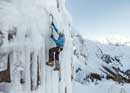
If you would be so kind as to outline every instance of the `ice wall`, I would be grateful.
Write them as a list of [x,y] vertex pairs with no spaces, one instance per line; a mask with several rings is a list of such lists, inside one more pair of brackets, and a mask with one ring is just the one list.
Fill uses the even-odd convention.
[[[3,83],[2,86],[4,86],[0,89],[5,93],[72,93],[71,82],[71,62],[72,46],[72,42],[70,34],[71,26],[71,19],[65,7],[65,1],[63,0],[1,0],[0,3],[0,30],[3,34],[0,36],[4,36],[0,39],[4,42],[2,44],[0,47],[0,56],[3,58],[9,56],[10,70],[11,78],[11,82],[9,83]],[[57,26],[59,30],[64,30],[66,41],[65,39],[65,44],[64,49],[61,54],[60,56],[61,70],[60,72],[53,71],[53,68],[46,66],[45,64],[48,59],[48,50],[55,45],[50,38],[51,31],[49,25],[50,27],[51,19],[48,13],[52,13],[54,17],[54,21]],[[7,60],[4,60],[3,63],[7,63]]]

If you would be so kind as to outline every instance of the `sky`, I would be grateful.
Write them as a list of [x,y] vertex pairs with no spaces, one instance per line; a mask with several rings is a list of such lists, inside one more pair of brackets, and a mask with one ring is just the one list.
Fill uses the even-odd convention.
[[100,39],[102,39],[110,37],[125,39],[130,39],[130,0],[66,0],[66,6],[68,10],[72,16],[73,24],[74,28],[78,31],[85,37],[89,39],[95,40]]

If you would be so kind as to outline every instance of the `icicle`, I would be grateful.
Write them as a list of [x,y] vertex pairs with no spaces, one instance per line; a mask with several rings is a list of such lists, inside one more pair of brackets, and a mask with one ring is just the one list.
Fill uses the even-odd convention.
[[40,65],[41,67],[40,60],[39,56],[37,56],[37,89],[39,85],[40,87],[41,83],[41,74],[40,73],[41,69]]
[[30,93],[31,87],[31,81],[30,68],[30,49],[26,47],[25,46],[24,52],[25,60],[24,58],[25,62],[25,73],[26,71],[25,78],[25,82],[26,82],[24,87],[26,91],[24,92],[29,93]]

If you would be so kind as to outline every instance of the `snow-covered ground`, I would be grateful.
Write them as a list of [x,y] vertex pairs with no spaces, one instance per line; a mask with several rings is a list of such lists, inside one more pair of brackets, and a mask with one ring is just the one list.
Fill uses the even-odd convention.
[[110,81],[106,82],[102,82],[97,85],[95,85],[91,83],[87,85],[83,85],[79,83],[75,82],[73,84],[73,93],[129,93],[130,89],[130,85],[128,84],[122,86],[114,82]]

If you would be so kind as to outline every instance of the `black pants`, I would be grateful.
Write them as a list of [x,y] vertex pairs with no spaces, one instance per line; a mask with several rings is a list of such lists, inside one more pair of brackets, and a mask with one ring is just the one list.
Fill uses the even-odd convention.
[[[50,49],[49,50],[49,61],[54,61],[54,59],[60,61],[59,60],[59,57],[60,51],[64,50],[63,49],[59,47],[54,47]],[[54,54],[55,52],[55,56]],[[55,57],[56,58],[54,58],[54,57]]]

